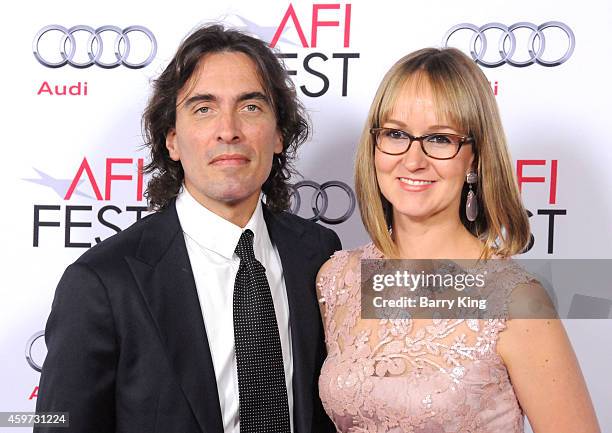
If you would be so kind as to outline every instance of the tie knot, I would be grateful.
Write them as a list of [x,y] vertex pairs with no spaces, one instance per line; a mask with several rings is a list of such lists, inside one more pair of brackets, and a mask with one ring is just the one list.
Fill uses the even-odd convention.
[[255,259],[253,247],[254,235],[251,230],[247,229],[242,233],[235,250],[235,254],[242,260]]

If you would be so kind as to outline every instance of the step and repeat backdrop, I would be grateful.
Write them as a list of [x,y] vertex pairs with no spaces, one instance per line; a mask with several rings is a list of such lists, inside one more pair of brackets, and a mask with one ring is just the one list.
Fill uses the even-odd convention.
[[[284,61],[313,123],[313,138],[301,148],[292,211],[336,229],[347,249],[368,242],[356,208],[353,181],[354,154],[369,104],[384,73],[399,57],[422,47],[454,46],[469,54],[485,73],[499,104],[524,202],[529,211],[533,237],[530,250],[522,258],[567,259],[611,259],[612,238],[612,112],[611,55],[612,4],[608,1],[449,1],[406,2],[357,0],[350,2],[282,1],[136,2],[27,2],[15,4],[0,28],[3,42],[1,115],[4,156],[0,173],[6,193],[2,211],[3,282],[0,291],[0,411],[34,411],[41,367],[46,353],[43,332],[56,285],[65,267],[90,247],[119,232],[146,215],[146,177],[140,172],[147,159],[141,132],[141,114],[149,96],[151,82],[162,71],[187,33],[205,22],[223,22],[267,41]],[[609,296],[597,302],[609,319],[592,320],[568,319],[565,323],[584,372],[603,431],[612,431],[611,388],[612,328]]]

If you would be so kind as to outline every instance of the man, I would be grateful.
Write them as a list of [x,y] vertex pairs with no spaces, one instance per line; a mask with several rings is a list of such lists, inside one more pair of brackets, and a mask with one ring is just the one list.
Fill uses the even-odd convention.
[[146,194],[155,212],[123,232],[92,248],[67,269],[58,286],[46,330],[48,353],[41,376],[37,411],[69,411],[70,432],[206,432],[287,432],[301,433],[334,431],[319,401],[317,382],[325,351],[315,291],[315,276],[321,264],[341,245],[337,236],[330,230],[285,212],[289,202],[289,165],[298,146],[306,140],[309,130],[287,74],[265,43],[233,30],[212,26],[199,28],[182,43],[173,60],[155,83],[154,93],[142,119],[152,157],[146,171],[154,173]]

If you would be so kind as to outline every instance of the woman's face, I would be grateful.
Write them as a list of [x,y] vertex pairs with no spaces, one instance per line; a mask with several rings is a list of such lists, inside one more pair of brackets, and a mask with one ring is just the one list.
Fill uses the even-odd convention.
[[[406,218],[412,221],[424,221],[434,217],[437,221],[444,222],[459,218],[460,197],[467,173],[474,162],[473,146],[464,144],[457,155],[453,159],[443,160],[432,159],[424,153],[419,142],[413,141],[408,151],[401,155],[389,155],[382,152],[377,148],[375,152],[375,166],[378,184],[383,195],[392,204],[394,221],[400,218]],[[434,101],[429,84],[424,79],[418,87],[413,83],[417,80],[410,80],[400,92],[387,121],[381,127],[400,129],[414,136],[420,136],[433,133],[447,133],[464,135],[467,131],[460,131],[446,119],[437,119]]]

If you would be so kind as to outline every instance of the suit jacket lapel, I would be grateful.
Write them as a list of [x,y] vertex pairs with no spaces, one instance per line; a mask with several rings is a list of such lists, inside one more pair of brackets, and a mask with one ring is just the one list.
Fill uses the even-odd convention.
[[313,410],[313,382],[316,360],[316,346],[321,330],[317,319],[318,315],[314,279],[310,277],[317,269],[309,270],[307,266],[312,266],[316,253],[316,245],[308,236],[301,225],[290,224],[281,217],[270,212],[264,206],[264,215],[272,243],[277,247],[281,260],[289,304],[293,362],[294,433],[310,433],[311,429]]
[[157,328],[169,362],[203,432],[216,433],[223,431],[222,419],[213,364],[195,283],[187,251],[174,204],[150,221],[151,226],[144,231],[137,257],[128,260]]

